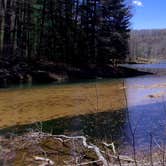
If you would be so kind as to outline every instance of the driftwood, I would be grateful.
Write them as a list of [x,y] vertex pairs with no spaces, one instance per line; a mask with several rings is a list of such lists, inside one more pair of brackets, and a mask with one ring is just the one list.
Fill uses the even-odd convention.
[[78,166],[83,166],[96,163],[102,162],[99,160],[95,160],[97,161],[92,161],[79,164],[76,165]]
[[102,162],[103,166],[109,166],[109,163],[108,162],[103,155],[101,151],[97,146],[92,144],[88,145],[86,137],[82,136],[68,137],[70,136],[62,135],[58,135],[53,137],[60,138],[71,139],[78,140],[76,139],[81,139],[84,147],[92,150],[95,152],[98,158],[99,159],[97,160]]
[[[131,166],[135,164],[135,160],[128,156],[124,155],[119,155],[116,150],[114,143],[111,143],[109,144],[105,142],[103,142],[103,145],[107,147],[112,149],[113,154],[109,153],[108,155],[105,151],[102,151],[99,147],[95,145],[90,143],[88,145],[87,140],[87,138],[83,136],[73,136],[59,135],[55,135],[43,133],[33,133],[33,135],[35,138],[38,134],[41,137],[45,137],[49,136],[56,140],[61,142],[64,143],[73,140],[81,140],[82,143],[84,147],[91,150],[95,153],[98,158],[96,161],[92,161],[75,164],[78,166],[82,166],[91,164],[96,163],[100,163],[104,166],[110,166],[111,164],[106,157],[107,155],[107,157],[115,159],[115,160],[123,162],[123,164],[120,164],[125,166],[125,162],[127,162],[127,166]],[[139,164],[142,162],[137,161],[139,166]],[[67,163],[66,161],[65,163]]]
[[53,166],[54,164],[55,163],[51,160],[47,158],[35,156],[34,159],[37,161],[42,161],[43,163],[39,166],[47,166],[48,165]]
[[131,157],[123,155],[118,155],[116,151],[116,149],[114,143],[109,144],[105,142],[102,143],[107,147],[111,147],[114,155],[109,154],[109,157],[119,160],[121,160],[127,162],[135,162],[134,159],[131,158]]
[[[14,139],[15,142],[10,145],[14,145],[17,151],[18,150],[26,148],[30,145],[30,149],[33,145],[39,144],[39,147],[42,140],[46,140],[47,142],[47,138],[51,138],[51,139],[54,143],[54,140],[62,142],[62,144],[58,142],[58,147],[62,145],[63,143],[67,142],[74,143],[74,141],[78,142],[78,146],[79,145],[81,144],[81,148],[84,147],[78,157],[68,156],[69,157],[66,162],[64,157],[62,160],[58,161],[65,165],[79,166],[94,165],[92,164],[107,166],[135,166],[135,161],[135,160],[128,156],[123,155],[119,155],[118,150],[117,152],[114,143],[109,144],[103,141],[103,145],[107,147],[101,149],[95,145],[88,142],[85,136],[74,136],[72,137],[64,135],[56,135],[48,134],[40,132],[30,132],[25,135]],[[157,150],[154,156],[155,157],[153,162],[149,161],[149,155],[147,160],[146,158],[139,160],[141,161],[136,161],[137,162],[137,166],[148,166],[153,164],[153,166],[157,166],[164,165],[165,163],[163,156],[165,153],[165,149],[159,144],[155,138],[153,138],[154,143],[156,144],[159,149],[159,154]],[[38,154],[42,154],[40,150],[41,149],[37,149],[36,155],[32,157],[36,163],[37,162],[40,166],[54,166],[56,162],[53,158],[49,159],[49,154],[56,152],[55,155],[57,155],[58,154],[56,150],[57,149],[53,149],[47,153],[47,151],[41,151],[45,153],[45,155],[43,156],[37,156]],[[8,156],[9,152],[13,151],[9,149],[8,151],[2,147],[5,145],[6,147],[6,143],[4,139],[5,144],[0,145],[1,156],[0,160],[5,162],[9,159],[7,159],[3,156]],[[95,157],[94,161],[92,160],[87,160],[91,158],[84,158],[85,154],[83,153],[88,149],[90,149],[90,151],[95,153],[97,157]],[[20,147],[20,139],[25,144],[26,141],[26,146]],[[158,158],[160,158],[160,152],[162,152],[162,161]],[[72,144],[68,144],[71,146],[67,146],[67,148],[71,148]],[[15,148],[12,148],[14,151],[15,153]],[[14,159],[15,155],[11,158]],[[64,145],[66,148],[66,143]],[[3,138],[0,137],[2,140]],[[87,157],[89,157],[88,154]],[[50,144],[53,145],[55,144]],[[28,158],[29,160],[29,155]],[[72,160],[69,159],[71,158]]]
[[[66,142],[70,141],[71,140],[82,140],[82,143],[84,147],[89,149],[93,150],[98,158],[98,160],[94,161],[87,162],[83,163],[77,164],[77,166],[87,165],[95,163],[100,163],[98,162],[102,163],[103,166],[110,166],[111,164],[105,157],[106,153],[100,149],[100,148],[93,144],[88,144],[87,142],[87,138],[83,136],[74,136],[58,135],[44,134],[42,135],[42,133],[38,133],[34,134],[33,132],[33,135],[38,135],[38,134],[44,136],[50,136],[54,139],[55,139],[63,143]],[[131,166],[135,161],[131,157],[123,155],[118,155],[118,152],[117,154],[116,149],[114,143],[109,144],[105,142],[103,142],[103,145],[107,147],[111,147],[113,154],[114,155],[110,154],[106,154],[111,158],[115,158],[114,159],[123,161],[124,162],[128,162],[128,164],[131,163]],[[124,163],[123,165],[125,165]]]
[[[37,137],[42,138],[50,136],[51,137],[54,139],[55,139],[63,143],[71,140],[82,140],[82,143],[85,148],[93,150],[98,158],[98,160],[97,161],[93,161],[93,163],[100,162],[101,162],[103,166],[110,166],[110,164],[104,156],[102,150],[101,152],[100,148],[93,144],[88,144],[87,142],[87,138],[83,136],[75,136],[71,137],[73,136],[59,135],[55,135],[43,133],[37,132],[36,133],[32,133],[31,137],[32,136],[33,137]],[[89,163],[83,163],[79,165],[85,165]]]

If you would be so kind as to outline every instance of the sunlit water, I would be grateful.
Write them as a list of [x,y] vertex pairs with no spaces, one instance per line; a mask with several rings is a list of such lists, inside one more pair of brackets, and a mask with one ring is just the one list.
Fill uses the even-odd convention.
[[119,145],[132,145],[133,141],[133,133],[136,147],[145,149],[149,148],[150,138],[153,138],[153,145],[166,143],[166,80],[166,76],[164,75],[166,72],[166,64],[153,64],[151,65],[127,65],[126,67],[134,68],[145,71],[149,71],[155,73],[155,75],[150,75],[131,78],[124,79],[124,83],[128,109],[120,110],[116,112],[94,113],[93,114],[76,116],[71,118],[66,117],[58,119],[24,126],[20,126],[8,129],[1,130],[1,134],[4,134],[10,131],[17,134],[22,131],[36,129],[38,130],[55,134],[80,135],[85,135],[92,139],[105,140],[108,142],[116,141]]
[[145,77],[140,77],[136,78],[126,79],[126,89],[128,108],[129,115],[128,118],[130,122],[130,127],[128,124],[126,128],[127,130],[127,135],[130,141],[131,144],[133,140],[133,137],[131,137],[131,133],[133,134],[134,132],[134,138],[136,142],[136,146],[139,147],[144,148],[148,146],[149,146],[151,137],[152,137],[154,144],[158,144],[156,143],[163,144],[166,140],[166,102],[165,104],[166,96],[166,76],[143,76]]
[[132,144],[134,139],[137,148],[141,148],[148,149],[150,145],[151,138],[154,146],[162,145],[166,143],[166,75],[165,77],[166,71],[166,64],[139,64],[141,65],[135,64],[137,65],[123,65],[127,67],[149,72],[154,73],[154,75],[142,76],[141,77],[129,78],[125,80],[126,90],[127,102],[128,108],[127,121],[130,121],[126,125],[125,129],[127,134],[126,135],[126,139],[130,145]]

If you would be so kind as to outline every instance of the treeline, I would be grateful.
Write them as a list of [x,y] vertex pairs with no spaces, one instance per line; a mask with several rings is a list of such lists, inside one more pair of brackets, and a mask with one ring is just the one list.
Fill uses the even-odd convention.
[[129,6],[126,4],[125,0],[106,0],[108,1],[100,0],[0,0],[0,58],[7,62],[21,60],[32,63],[34,61],[51,61],[57,63],[61,63],[70,64],[78,66],[83,65],[94,64],[101,65],[111,63],[115,63],[118,61],[123,61],[128,53],[128,41],[130,29],[129,27],[131,15]]
[[131,32],[130,43],[130,58],[132,59],[136,59],[137,57],[141,57],[149,59],[157,59],[157,60],[166,58],[166,29],[161,29],[163,30],[136,30]]

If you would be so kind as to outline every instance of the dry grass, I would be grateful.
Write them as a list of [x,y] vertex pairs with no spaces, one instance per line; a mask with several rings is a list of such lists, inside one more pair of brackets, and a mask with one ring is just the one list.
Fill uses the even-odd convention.
[[[77,115],[93,113],[97,111],[101,112],[106,111],[113,111],[123,109],[125,104],[124,97],[123,81],[116,81],[112,82],[102,83],[81,84],[58,86],[54,86],[39,88],[16,90],[0,90],[0,128],[9,127],[15,125],[26,124],[35,122],[39,121],[43,121],[68,116],[77,116]],[[98,97],[98,102],[97,99],[97,95]]]

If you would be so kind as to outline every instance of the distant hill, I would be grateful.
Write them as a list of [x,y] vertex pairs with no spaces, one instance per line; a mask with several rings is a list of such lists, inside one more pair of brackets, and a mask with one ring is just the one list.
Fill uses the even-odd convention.
[[157,30],[157,29],[155,30],[135,30],[131,32],[130,42],[130,59],[134,60],[134,59],[138,58],[153,59],[166,59],[166,29],[161,29]]

